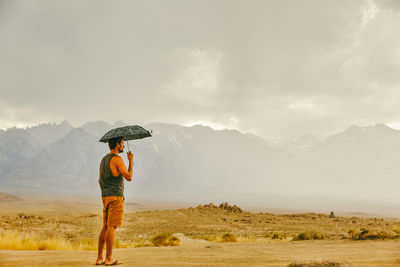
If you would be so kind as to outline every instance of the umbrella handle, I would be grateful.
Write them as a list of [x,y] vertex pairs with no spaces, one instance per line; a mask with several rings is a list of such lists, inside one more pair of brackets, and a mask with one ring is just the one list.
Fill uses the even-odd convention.
[[128,146],[128,151],[130,151],[129,145],[129,141],[128,140],[126,141]]

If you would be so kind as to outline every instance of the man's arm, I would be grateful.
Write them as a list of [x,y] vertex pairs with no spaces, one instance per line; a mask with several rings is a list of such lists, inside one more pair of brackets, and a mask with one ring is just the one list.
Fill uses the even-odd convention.
[[132,180],[133,170],[133,154],[132,152],[128,152],[127,154],[129,162],[129,168],[127,169],[121,157],[117,157],[116,165],[118,169],[118,170],[121,174],[127,181],[131,181]]
[[99,178],[98,182],[101,189],[101,166],[99,169]]

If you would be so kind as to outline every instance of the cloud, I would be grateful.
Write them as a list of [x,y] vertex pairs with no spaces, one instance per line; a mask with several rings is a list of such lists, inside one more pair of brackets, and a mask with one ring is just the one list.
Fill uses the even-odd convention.
[[179,103],[183,105],[191,106],[195,105],[204,108],[212,107],[219,104],[216,101],[216,97],[221,89],[218,78],[221,67],[220,65],[221,57],[218,53],[214,55],[207,51],[203,50],[191,50],[187,52],[186,66],[182,66],[182,70],[172,80],[166,87],[166,91],[167,97],[174,99]]
[[41,114],[37,112],[34,108],[28,106],[16,108],[8,105],[7,103],[0,101],[0,129],[5,129],[14,127],[18,127],[23,128],[31,126],[36,125],[44,121],[62,122],[61,120],[48,114]]
[[386,9],[396,10],[396,11],[400,10],[400,5],[399,1],[395,0],[374,0],[373,2],[380,7]]
[[[307,131],[323,136],[357,123],[372,123],[398,120],[396,112],[399,80],[400,52],[397,46],[400,40],[400,15],[397,11],[397,1],[292,1],[177,1],[120,1],[112,4],[105,1],[89,1],[74,3],[67,1],[2,1],[0,8],[0,98],[11,110],[21,110],[28,107],[37,118],[62,120],[66,119],[77,125],[91,120],[124,121],[137,124],[158,121],[187,124],[196,121],[217,125],[229,125],[267,137],[289,137]],[[4,113],[1,121],[30,124],[36,119]]]

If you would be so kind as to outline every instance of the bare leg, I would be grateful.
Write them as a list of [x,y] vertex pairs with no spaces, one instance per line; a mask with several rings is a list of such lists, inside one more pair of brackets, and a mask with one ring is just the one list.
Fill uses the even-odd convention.
[[105,237],[106,245],[106,255],[105,264],[109,264],[113,262],[112,256],[112,252],[114,239],[116,227],[108,227],[106,233]]
[[96,264],[101,264],[99,263],[103,262],[103,252],[106,239],[107,226],[104,225],[99,235],[98,244],[98,256],[96,262]]

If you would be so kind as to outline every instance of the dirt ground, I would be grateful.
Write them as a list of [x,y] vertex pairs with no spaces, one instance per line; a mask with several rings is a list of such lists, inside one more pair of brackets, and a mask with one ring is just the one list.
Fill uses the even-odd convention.
[[[393,266],[400,266],[400,241],[394,241],[329,241],[321,240],[294,242],[275,241],[267,242],[243,243],[217,243],[200,240],[183,241],[181,245],[176,247],[151,247],[115,249],[114,257],[124,262],[123,266],[272,266],[286,266],[295,261],[320,260],[343,260],[355,266],[367,267],[372,266],[380,267]],[[0,250],[0,266],[93,266],[96,256],[96,251],[18,251]]]
[[[267,213],[242,211],[238,212],[216,207],[195,207],[183,208],[175,205],[165,206],[155,204],[145,205],[134,203],[127,203],[122,228],[117,230],[116,239],[122,245],[114,250],[114,257],[125,263],[121,266],[286,266],[291,263],[314,260],[344,261],[353,266],[375,266],[379,267],[392,266],[400,266],[400,218],[363,217],[351,216],[336,216],[332,218],[327,214],[308,213],[286,214]],[[37,233],[41,239],[56,237],[72,244],[78,243],[84,240],[93,242],[88,245],[88,250],[7,250],[0,250],[0,266],[93,266],[96,259],[97,237],[102,225],[101,206],[98,202],[66,201],[47,201],[41,200],[0,204],[0,233],[14,232],[22,235],[26,233]],[[181,241],[180,246],[170,247],[145,246],[154,235],[163,232],[175,233]],[[386,237],[382,240],[359,240],[353,239],[366,229],[374,236],[384,231],[394,237]],[[292,241],[294,237],[305,231],[316,231],[324,236],[324,240],[312,240]],[[219,241],[223,233],[232,233],[238,238],[237,242],[229,243]]]

